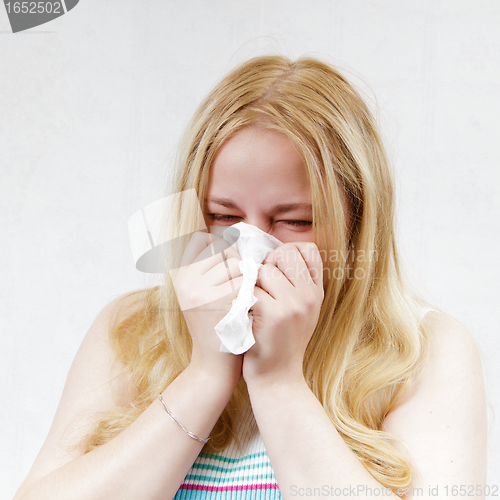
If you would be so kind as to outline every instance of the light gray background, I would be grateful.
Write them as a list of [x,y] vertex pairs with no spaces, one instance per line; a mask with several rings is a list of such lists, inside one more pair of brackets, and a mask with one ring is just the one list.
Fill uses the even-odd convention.
[[[126,224],[132,212],[161,197],[180,132],[204,95],[227,71],[246,58],[271,51],[294,57],[307,53],[324,57],[344,70],[378,108],[382,130],[397,176],[400,242],[407,273],[421,294],[462,321],[474,333],[484,357],[486,382],[491,405],[498,407],[500,309],[497,290],[500,277],[498,261],[499,231],[500,2],[496,0],[385,0],[241,1],[83,0],[64,17],[24,33],[11,34],[4,8],[0,5],[0,258],[1,266],[0,285],[0,498],[10,498],[28,472],[49,430],[72,359],[93,319],[106,303],[128,290],[151,283],[133,267]],[[500,484],[499,432],[490,411],[489,484]]]

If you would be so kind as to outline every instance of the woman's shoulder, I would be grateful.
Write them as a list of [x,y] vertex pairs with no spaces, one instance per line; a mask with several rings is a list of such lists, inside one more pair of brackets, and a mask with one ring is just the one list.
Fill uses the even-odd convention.
[[151,296],[153,294],[157,291],[158,287],[153,287],[155,288],[140,289],[127,292],[120,295],[107,303],[99,313],[97,317],[101,316],[102,317],[109,322],[113,320],[121,321],[146,307]]
[[[92,386],[101,387],[108,386],[110,390],[103,392],[103,398],[109,401],[110,395],[114,395],[114,404],[120,404],[125,395],[124,379],[121,373],[123,368],[116,357],[110,336],[110,331],[129,317],[143,308],[147,300],[149,290],[136,290],[122,294],[110,301],[99,311],[85,335],[73,361],[66,384],[73,384],[77,386],[84,384],[82,388],[89,389],[93,394]],[[105,403],[101,399],[100,404]]]
[[130,397],[128,384],[123,372],[123,365],[117,357],[109,332],[118,324],[139,310],[144,304],[147,298],[148,290],[137,290],[122,294],[107,303],[97,314],[85,335],[75,356],[69,371],[63,392],[62,399],[68,402],[68,406],[80,409],[99,408],[110,408],[121,405],[124,401],[128,401]]
[[124,367],[122,361],[117,354],[115,343],[117,337],[127,336],[125,343],[129,344],[134,341],[130,337],[137,335],[136,324],[144,324],[144,314],[148,314],[151,303],[151,295],[157,290],[152,288],[131,291],[120,295],[106,304],[98,314],[87,334],[85,341],[89,342],[89,349],[101,347],[107,364],[111,370],[110,379],[115,387],[116,403],[120,405],[129,400],[130,396],[123,372]]
[[458,382],[466,378],[482,375],[482,364],[480,348],[472,332],[458,319],[443,311],[431,309],[422,317],[421,324],[425,330],[427,339],[427,351],[428,355],[422,367],[419,378],[431,384],[431,380],[443,379],[443,391],[445,379]]
[[97,314],[84,337],[79,351],[102,351],[106,353],[108,360],[112,358],[112,347],[111,343],[110,332],[135,314],[142,310],[146,307],[148,298],[151,291],[147,289],[145,290],[136,290],[124,293],[107,302]]
[[[470,461],[457,460],[457,456],[468,456],[482,466],[486,448],[486,399],[480,351],[473,335],[464,324],[447,313],[433,310],[426,313],[421,322],[427,338],[427,354],[408,391],[386,417],[382,425],[382,429],[402,439],[409,448],[423,484],[437,484],[440,480],[452,482],[452,478],[465,477],[474,473],[469,470]],[[481,476],[481,472],[474,472],[476,479]],[[427,464],[424,469],[421,464]]]
[[426,308],[422,316],[421,323],[426,330],[429,344],[429,353],[434,356],[441,355],[448,359],[450,352],[459,353],[469,358],[473,353],[478,353],[478,346],[476,340],[470,330],[460,321],[446,312],[430,308]]
[[418,414],[417,408],[425,408],[435,405],[437,409],[443,402],[467,393],[476,394],[484,393],[481,353],[477,342],[470,330],[459,320],[447,313],[439,310],[428,309],[422,317],[420,324],[425,333],[427,341],[426,346],[427,353],[420,368],[415,375],[410,389],[392,412],[394,417],[405,408],[410,409]]
[[125,293],[108,302],[97,314],[84,337],[70,367],[59,403],[51,427],[44,443],[26,480],[26,484],[34,481],[84,453],[81,447],[74,448],[92,428],[91,416],[99,411],[112,410],[130,396],[126,380],[121,371],[121,367],[117,360],[109,338],[109,330],[113,321],[121,321],[144,304],[148,290]]

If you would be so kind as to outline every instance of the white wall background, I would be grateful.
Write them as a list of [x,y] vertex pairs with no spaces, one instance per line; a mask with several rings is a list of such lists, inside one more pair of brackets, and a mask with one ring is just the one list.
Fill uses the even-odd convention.
[[[182,129],[204,95],[229,69],[250,56],[277,51],[292,57],[307,53],[324,57],[345,71],[348,77],[377,98],[381,125],[397,175],[401,245],[408,273],[423,296],[458,318],[474,333],[483,354],[488,395],[494,408],[499,402],[500,309],[498,301],[500,229],[499,183],[500,179],[500,3],[496,0],[333,0],[201,1],[179,2],[160,0],[83,0],[67,15],[26,32],[12,35],[5,11],[0,5],[0,332],[0,498],[11,498],[30,468],[49,430],[72,359],[95,316],[113,297],[144,284],[144,277],[134,268],[128,242],[127,221],[133,212],[162,196],[169,165]],[[500,433],[490,411],[489,484],[500,484]]]

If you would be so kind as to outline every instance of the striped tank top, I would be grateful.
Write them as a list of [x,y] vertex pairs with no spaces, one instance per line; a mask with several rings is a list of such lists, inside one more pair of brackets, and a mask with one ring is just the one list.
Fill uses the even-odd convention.
[[200,453],[192,466],[176,494],[173,500],[212,500],[227,499],[250,500],[264,499],[269,500],[281,500],[281,495],[270,461],[255,420],[251,406],[243,409],[243,416],[246,426],[239,422],[237,427],[240,440],[241,452],[233,441],[221,454]]
[[[281,493],[270,461],[255,420],[250,404],[243,412],[243,419],[246,425],[238,421],[237,430],[240,440],[241,452],[234,442],[219,454],[201,453],[192,466],[176,494],[173,500],[282,500]],[[434,309],[422,308],[420,315],[420,322],[426,314]]]

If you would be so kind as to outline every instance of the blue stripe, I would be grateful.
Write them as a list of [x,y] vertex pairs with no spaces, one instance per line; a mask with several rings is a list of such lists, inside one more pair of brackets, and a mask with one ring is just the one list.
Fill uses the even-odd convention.
[[185,476],[184,482],[189,481],[199,481],[204,484],[209,483],[227,483],[233,481],[240,481],[244,480],[245,482],[250,484],[252,481],[265,479],[276,480],[274,474],[257,474],[250,476],[234,476],[224,477],[189,474]]

